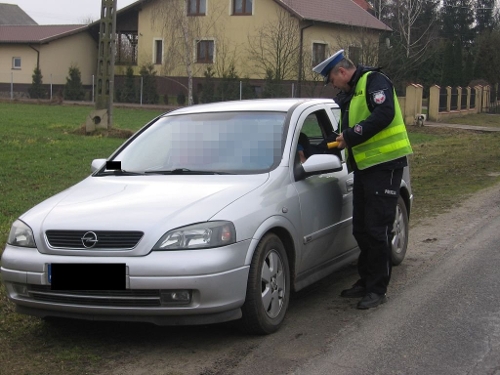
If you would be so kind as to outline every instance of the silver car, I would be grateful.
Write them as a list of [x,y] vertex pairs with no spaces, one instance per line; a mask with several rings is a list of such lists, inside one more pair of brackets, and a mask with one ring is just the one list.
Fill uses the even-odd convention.
[[[148,123],[107,159],[92,161],[92,174],[81,182],[35,206],[13,223],[1,261],[1,275],[11,301],[15,303],[18,312],[37,316],[103,320],[142,321],[163,325],[202,324],[238,320],[247,332],[266,334],[276,331],[283,322],[292,291],[297,291],[355,260],[359,250],[352,234],[352,195],[353,179],[344,162],[344,152],[328,145],[336,136],[340,111],[335,101],[326,99],[273,99],[229,102],[192,106],[165,114]],[[400,191],[400,197],[395,218],[393,244],[393,263],[399,265],[406,253],[409,215],[412,199],[409,175],[406,169]],[[302,164],[298,153],[306,147],[298,142],[308,142],[306,160]]]

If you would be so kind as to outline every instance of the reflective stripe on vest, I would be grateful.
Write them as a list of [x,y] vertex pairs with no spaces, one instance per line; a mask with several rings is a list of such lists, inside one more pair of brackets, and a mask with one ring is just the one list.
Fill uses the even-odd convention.
[[[393,89],[395,114],[391,123],[381,131],[366,141],[356,146],[352,147],[352,154],[358,168],[362,170],[378,164],[393,160],[412,153],[411,146],[407,134],[401,111],[395,90]],[[360,77],[355,88],[355,93],[349,105],[349,127],[353,127],[360,122],[366,119],[371,113],[368,107],[366,99],[366,89],[367,77],[372,72],[367,72]]]

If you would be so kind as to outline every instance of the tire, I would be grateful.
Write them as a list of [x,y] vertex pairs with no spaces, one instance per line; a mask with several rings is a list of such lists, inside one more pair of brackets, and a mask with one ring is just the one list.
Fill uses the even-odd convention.
[[396,266],[402,263],[406,253],[408,243],[409,223],[408,213],[404,199],[400,196],[397,203],[395,220],[393,227],[393,236],[391,245],[392,247],[392,264]]
[[264,335],[272,333],[278,330],[284,319],[289,302],[290,294],[290,273],[288,259],[284,246],[279,237],[271,233],[264,236],[257,246],[251,262],[247,286],[246,299],[243,305],[242,310],[241,328],[248,333]]

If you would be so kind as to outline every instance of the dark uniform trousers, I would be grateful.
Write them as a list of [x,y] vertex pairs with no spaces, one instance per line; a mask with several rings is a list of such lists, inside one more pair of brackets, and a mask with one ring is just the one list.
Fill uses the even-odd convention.
[[368,172],[355,172],[354,178],[353,201],[353,234],[361,251],[358,260],[358,269],[361,283],[366,287],[366,291],[381,294],[385,294],[390,280],[392,267],[391,256],[391,244],[393,236],[392,232],[403,169],[399,168],[391,170],[376,170]]

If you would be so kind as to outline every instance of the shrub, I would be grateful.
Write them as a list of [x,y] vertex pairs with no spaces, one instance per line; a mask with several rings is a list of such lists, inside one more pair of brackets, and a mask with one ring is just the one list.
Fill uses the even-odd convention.
[[132,67],[128,65],[126,72],[126,76],[124,86],[120,91],[120,95],[117,95],[120,101],[126,103],[133,103],[137,102],[137,91],[135,86],[135,82],[134,71]]
[[46,93],[43,87],[43,77],[41,71],[38,67],[35,67],[32,77],[32,83],[29,89],[28,90],[30,97],[31,98],[37,99],[41,99],[45,98],[46,94]]
[[156,81],[156,71],[154,71],[154,64],[146,64],[141,67],[140,74],[143,79],[143,103],[148,104],[158,104],[159,96],[157,92]]
[[186,101],[186,97],[184,93],[183,94],[182,92],[177,95],[177,101],[178,105],[185,105]]
[[66,84],[64,90],[64,98],[67,100],[83,100],[85,96],[85,91],[84,91],[81,79],[81,73],[79,68],[75,65],[71,65],[69,69],[69,75],[66,79]]

